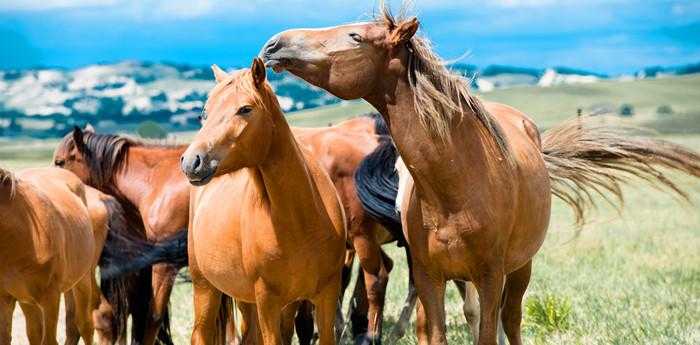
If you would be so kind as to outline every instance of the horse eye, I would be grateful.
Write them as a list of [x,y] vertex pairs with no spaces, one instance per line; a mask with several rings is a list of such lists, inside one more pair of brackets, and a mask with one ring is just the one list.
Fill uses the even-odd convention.
[[252,107],[247,105],[246,106],[242,106],[237,112],[237,115],[245,115],[249,114],[252,110]]
[[56,165],[54,166],[63,167],[65,165],[65,161],[63,160],[57,159],[58,160],[55,160],[54,164]]
[[362,38],[359,34],[355,33],[350,33],[349,36],[355,41],[359,43],[360,42],[362,42]]

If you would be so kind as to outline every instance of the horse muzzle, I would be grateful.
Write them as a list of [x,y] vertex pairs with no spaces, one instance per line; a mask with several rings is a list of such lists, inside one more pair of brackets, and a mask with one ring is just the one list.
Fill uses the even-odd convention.
[[189,152],[189,150],[181,156],[181,169],[188,179],[191,184],[197,186],[201,186],[206,184],[211,181],[215,174],[218,166],[218,161],[210,159],[209,155],[199,152]]

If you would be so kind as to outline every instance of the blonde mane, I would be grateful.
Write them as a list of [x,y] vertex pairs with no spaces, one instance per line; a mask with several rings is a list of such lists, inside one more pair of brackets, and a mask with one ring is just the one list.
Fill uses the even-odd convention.
[[[477,96],[471,94],[469,88],[469,80],[462,76],[449,70],[446,66],[446,62],[433,51],[429,40],[416,34],[410,40],[406,47],[409,53],[408,64],[408,80],[414,95],[414,103],[415,109],[423,126],[429,131],[444,141],[449,141],[451,121],[455,116],[464,117],[466,108],[470,110],[494,140],[499,149],[507,159],[510,155],[508,144],[502,129],[491,115],[485,108]],[[381,13],[374,19],[390,28],[396,27],[405,17],[405,8],[399,17],[395,17],[387,6],[382,6]]]
[[14,197],[16,190],[16,185],[17,181],[13,173],[0,167],[0,187],[4,187],[7,188],[5,186],[9,187],[9,197],[10,199]]

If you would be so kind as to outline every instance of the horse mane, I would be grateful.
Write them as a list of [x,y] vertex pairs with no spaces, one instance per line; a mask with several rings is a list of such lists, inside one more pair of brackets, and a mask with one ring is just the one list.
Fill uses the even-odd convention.
[[374,130],[376,135],[385,136],[390,136],[390,132],[386,123],[382,117],[378,112],[370,112],[361,115],[361,116],[369,118],[373,120],[375,126]]
[[[460,74],[452,72],[446,67],[447,63],[434,52],[429,39],[415,34],[406,45],[408,52],[408,81],[414,95],[414,106],[422,125],[430,132],[445,141],[449,141],[451,121],[455,116],[465,117],[465,109],[469,109],[483,126],[506,158],[510,158],[510,150],[503,131],[491,114],[486,110],[478,97],[472,94],[469,89],[469,81]],[[375,21],[390,28],[394,28],[405,19],[405,5],[398,17],[393,15],[391,11],[386,5],[382,5],[379,15],[375,17]]]
[[14,197],[16,190],[17,181],[16,178],[12,172],[4,169],[0,166],[0,187],[3,187],[9,189],[9,195],[10,199]]
[[127,151],[131,147],[150,147],[173,148],[180,145],[164,144],[157,144],[145,142],[131,137],[115,134],[100,134],[88,131],[83,132],[83,140],[82,144],[75,143],[80,151],[83,155],[84,159],[90,170],[90,184],[101,190],[109,184],[114,173],[123,167]]

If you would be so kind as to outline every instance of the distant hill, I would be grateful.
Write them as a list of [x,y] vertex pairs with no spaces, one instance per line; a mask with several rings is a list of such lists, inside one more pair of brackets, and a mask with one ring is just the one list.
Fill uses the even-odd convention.
[[[45,68],[22,70],[0,70],[0,136],[10,137],[23,136],[43,138],[63,135],[73,126],[89,123],[105,132],[132,131],[141,123],[148,120],[157,122],[168,131],[183,131],[197,129],[199,125],[198,118],[209,91],[213,85],[213,76],[209,67],[164,62],[160,63],[125,61],[112,64],[96,64],[72,70]],[[471,79],[473,87],[482,92],[519,86],[534,85],[545,87],[563,84],[590,83],[613,78],[603,74],[564,67],[557,67],[542,69],[497,65],[488,66],[482,69],[474,65],[452,64],[450,68]],[[340,103],[339,99],[286,73],[280,74],[269,73],[270,81],[285,112],[294,112]],[[651,67],[625,78],[645,78],[694,73],[700,72],[700,64],[673,67]]]

